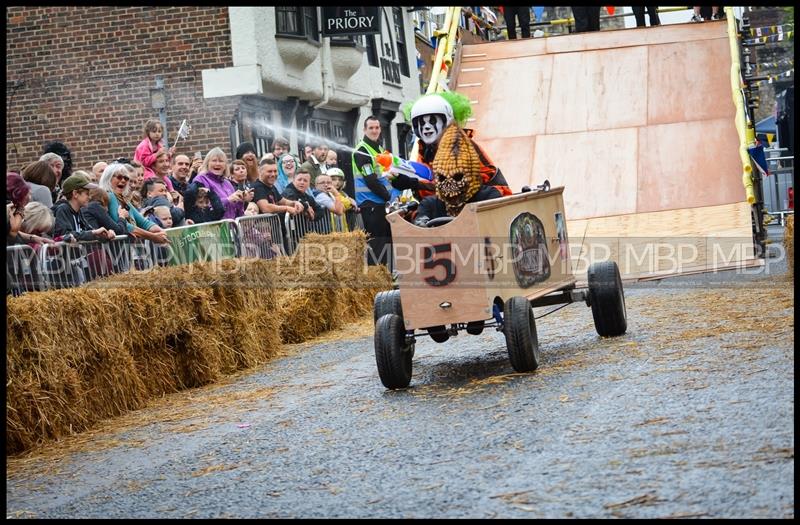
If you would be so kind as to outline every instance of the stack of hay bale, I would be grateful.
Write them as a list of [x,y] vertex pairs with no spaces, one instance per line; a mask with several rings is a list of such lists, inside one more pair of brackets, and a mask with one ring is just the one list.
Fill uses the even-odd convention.
[[[112,276],[79,288],[26,294],[8,300],[7,333],[7,455],[22,452],[36,445],[87,429],[99,420],[140,408],[152,397],[214,382],[227,375],[265,362],[278,353],[283,342],[300,342],[369,313],[375,292],[391,288],[391,278],[384,267],[366,269],[363,263],[364,233],[308,236],[294,257],[270,260],[240,259],[163,268]],[[334,254],[333,262],[324,258]]]

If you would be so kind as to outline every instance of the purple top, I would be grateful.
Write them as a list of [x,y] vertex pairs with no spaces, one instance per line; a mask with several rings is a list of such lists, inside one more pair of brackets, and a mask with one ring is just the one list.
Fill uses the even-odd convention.
[[223,219],[233,219],[244,215],[245,206],[243,202],[232,202],[228,201],[228,197],[236,191],[232,183],[221,175],[217,175],[211,172],[204,172],[194,178],[193,182],[202,184],[203,185],[220,197],[225,209]]

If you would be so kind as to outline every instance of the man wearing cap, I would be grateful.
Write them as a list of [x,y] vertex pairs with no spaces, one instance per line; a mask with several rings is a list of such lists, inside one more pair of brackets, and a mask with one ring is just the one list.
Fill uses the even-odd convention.
[[236,151],[236,159],[244,161],[247,168],[247,182],[252,185],[259,179],[258,166],[258,161],[255,148],[250,142],[243,142],[238,147]]
[[64,199],[52,207],[55,218],[52,237],[56,240],[77,241],[110,240],[115,238],[114,230],[108,230],[103,227],[92,230],[90,226],[82,214],[81,209],[89,203],[89,191],[100,186],[91,182],[87,175],[80,174],[74,174],[63,181],[62,192]]

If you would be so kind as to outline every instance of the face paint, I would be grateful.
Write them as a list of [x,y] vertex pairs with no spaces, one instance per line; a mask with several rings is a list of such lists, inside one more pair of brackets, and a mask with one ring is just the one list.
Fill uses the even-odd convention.
[[412,123],[415,135],[418,137],[427,145],[433,144],[439,141],[444,131],[446,123],[445,115],[439,114],[426,114],[413,118]]
[[433,171],[435,176],[436,192],[439,199],[443,201],[450,216],[457,216],[463,207],[478,191],[481,185],[480,160],[476,151],[469,139],[457,125],[453,124],[449,126],[442,136],[437,152],[432,164]]

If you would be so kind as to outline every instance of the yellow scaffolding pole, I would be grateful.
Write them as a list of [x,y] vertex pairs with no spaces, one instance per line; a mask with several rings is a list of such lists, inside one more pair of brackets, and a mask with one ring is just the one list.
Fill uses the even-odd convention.
[[[437,41],[436,54],[430,79],[425,94],[431,94],[444,91],[445,87],[441,83],[442,79],[446,80],[453,61],[453,52],[455,48],[459,24],[461,7],[449,7],[446,12],[444,25],[441,30],[436,31],[435,35],[439,37]],[[416,140],[410,154],[410,159],[416,159],[418,152],[418,143]]]
[[748,144],[755,141],[755,132],[751,125],[748,125],[744,100],[741,90],[742,86],[741,79],[739,48],[733,7],[725,7],[731,55],[731,83],[733,102],[736,108],[735,124],[739,138],[739,153],[743,168],[742,182],[745,188],[747,202],[751,205],[755,203],[752,174],[752,166],[748,150]]

